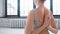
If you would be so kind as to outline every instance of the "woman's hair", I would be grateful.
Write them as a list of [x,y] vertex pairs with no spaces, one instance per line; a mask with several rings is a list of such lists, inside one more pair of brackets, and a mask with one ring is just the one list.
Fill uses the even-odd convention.
[[43,3],[47,0],[39,0]]

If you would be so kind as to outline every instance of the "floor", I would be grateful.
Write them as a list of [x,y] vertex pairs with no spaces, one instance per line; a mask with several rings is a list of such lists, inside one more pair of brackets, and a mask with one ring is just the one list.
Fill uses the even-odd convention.
[[[0,28],[0,34],[24,34],[24,29],[17,29],[5,28]],[[60,29],[58,32],[58,34],[60,33]],[[50,32],[50,34],[54,34],[52,33]]]

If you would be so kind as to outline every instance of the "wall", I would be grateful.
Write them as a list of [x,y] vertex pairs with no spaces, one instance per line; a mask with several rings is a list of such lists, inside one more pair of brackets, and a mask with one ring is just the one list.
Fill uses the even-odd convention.
[[5,15],[5,0],[0,0],[0,17],[6,16]]

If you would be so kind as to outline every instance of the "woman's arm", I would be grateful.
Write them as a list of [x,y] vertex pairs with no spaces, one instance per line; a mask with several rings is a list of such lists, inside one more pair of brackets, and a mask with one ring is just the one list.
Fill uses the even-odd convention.
[[25,28],[25,34],[31,34],[32,32],[32,26],[34,22],[34,14],[33,10],[31,10],[27,18],[27,22]]
[[47,13],[46,12],[44,20],[44,24],[40,27],[34,30],[33,32],[37,32],[38,34],[42,31],[47,27],[49,27],[47,26],[51,23],[49,23],[50,19],[50,15],[51,14]]
[[51,12],[51,17],[50,24],[48,28],[51,32],[56,33],[58,32],[58,27],[57,29],[56,23],[52,14]]

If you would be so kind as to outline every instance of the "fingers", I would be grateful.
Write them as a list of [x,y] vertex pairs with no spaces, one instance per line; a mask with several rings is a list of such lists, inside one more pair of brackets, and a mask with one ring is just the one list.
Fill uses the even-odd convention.
[[43,23],[47,26],[49,26],[50,22],[50,17],[51,16],[47,15],[45,17],[45,23]]
[[44,16],[46,17],[45,18],[44,25],[49,26],[50,22],[50,15],[48,14]]
[[50,21],[50,16],[48,15],[46,15],[45,18],[46,21]]

